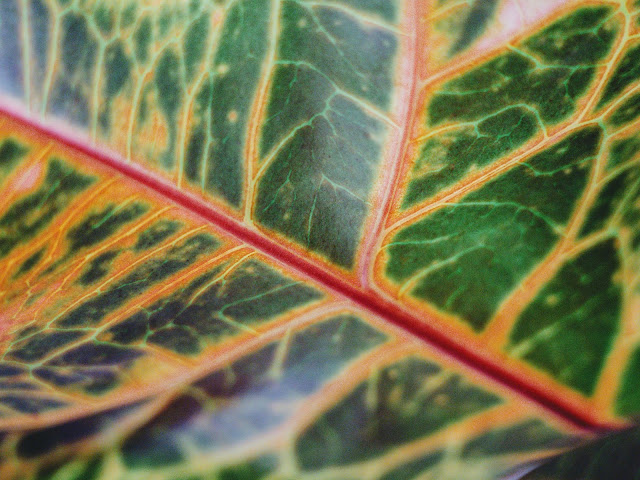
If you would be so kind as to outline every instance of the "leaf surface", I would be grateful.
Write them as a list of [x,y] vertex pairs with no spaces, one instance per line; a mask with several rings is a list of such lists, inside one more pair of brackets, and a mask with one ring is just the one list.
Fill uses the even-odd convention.
[[156,1],[6,0],[0,4],[0,267],[2,271],[0,338],[0,470],[6,478],[183,478],[491,478],[567,446],[588,427],[619,426],[638,413],[638,230],[639,6],[633,2],[521,1],[259,0],[166,2]]

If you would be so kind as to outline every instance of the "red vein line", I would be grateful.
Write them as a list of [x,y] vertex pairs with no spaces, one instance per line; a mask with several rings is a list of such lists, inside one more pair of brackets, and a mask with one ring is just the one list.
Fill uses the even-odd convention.
[[299,255],[293,250],[225,213],[218,207],[179,189],[168,181],[127,161],[117,153],[97,148],[83,139],[74,138],[71,134],[77,133],[46,125],[17,108],[12,108],[0,98],[0,114],[85,155],[97,162],[129,178],[182,207],[196,214],[240,241],[252,246],[261,252],[311,278],[318,283],[338,294],[351,300],[363,308],[411,334],[436,349],[503,386],[514,391],[582,430],[598,433],[619,428],[619,425],[599,424],[569,403],[540,386],[530,384],[523,378],[512,372],[498,361],[468,349],[462,341],[448,336],[428,323],[428,319],[422,318],[399,305],[383,298],[370,289],[365,290]]

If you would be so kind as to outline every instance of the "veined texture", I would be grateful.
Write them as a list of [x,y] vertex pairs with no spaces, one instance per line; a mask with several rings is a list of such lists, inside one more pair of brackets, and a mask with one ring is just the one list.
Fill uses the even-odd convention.
[[399,0],[120,0],[5,0],[0,3],[0,311],[0,472],[8,478],[192,478],[346,479],[491,478],[569,444],[589,428],[620,426],[640,412],[639,286],[640,5],[637,1]]

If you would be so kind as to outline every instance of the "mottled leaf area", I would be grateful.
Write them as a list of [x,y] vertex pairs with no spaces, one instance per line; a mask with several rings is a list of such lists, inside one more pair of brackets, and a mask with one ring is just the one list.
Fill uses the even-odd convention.
[[102,1],[5,0],[0,7],[0,64],[0,89],[23,102],[28,109],[51,118],[61,118],[130,159],[154,169],[184,189],[200,194],[232,213],[290,239],[342,267],[351,269],[361,236],[388,131],[396,126],[389,115],[398,42],[397,26],[400,9],[393,1],[332,1],[260,0],[160,2],[148,0]]
[[[436,2],[425,7],[393,2],[261,0],[185,3],[11,0],[2,3],[1,88],[31,111],[63,120],[103,143],[256,229],[331,268],[338,267],[365,288],[371,283],[422,314],[425,310],[442,329],[454,324],[459,333],[500,354],[508,353],[515,367],[537,372],[544,388],[560,384],[577,394],[585,409],[595,405],[613,415],[632,413],[640,399],[628,399],[633,387],[633,360],[636,327],[629,324],[637,311],[638,230],[635,218],[637,155],[638,78],[637,6],[631,3],[553,6],[553,2],[541,2],[538,10],[513,12],[514,2]],[[95,267],[97,272],[114,259],[108,253]],[[523,32],[508,32],[509,14]],[[542,19],[546,23],[532,31],[528,25]]]
[[4,167],[0,213],[0,267],[3,271],[1,297],[0,423],[17,424],[37,413],[52,421],[65,412],[88,411],[118,397],[139,396],[138,389],[158,389],[161,379],[177,378],[197,365],[242,342],[250,342],[269,329],[302,316],[325,303],[326,295],[299,278],[292,277],[253,250],[226,237],[200,220],[81,156],[42,139],[21,135],[14,124],[0,120],[0,162]]
[[386,290],[400,301],[405,301],[477,340],[479,345],[509,357],[511,365],[550,388],[559,388],[558,396],[570,395],[589,409],[626,415],[640,411],[637,376],[640,365],[636,351],[640,269],[639,181],[640,55],[638,6],[630,2],[602,5],[582,5],[566,6],[542,27],[503,44],[488,56],[469,61],[426,80],[423,88],[424,114],[416,128],[405,166],[399,170],[399,186],[375,269]]
[[[77,0],[1,0],[0,13],[0,269],[0,479],[166,479],[489,480],[567,445],[578,432],[524,398],[536,394],[555,410],[596,423],[638,414],[638,251],[640,29],[636,2],[577,2],[330,0],[129,1]],[[472,371],[391,325],[411,318],[456,338],[452,342],[510,373],[528,393],[522,396]],[[60,129],[114,151],[91,158],[54,139]],[[24,113],[53,128],[47,134],[16,118]],[[204,220],[190,210],[205,211],[230,221]],[[278,242],[291,252],[268,248]]]
[[2,479],[182,479],[335,478],[406,478],[429,471],[439,475],[473,468],[471,479],[490,479],[528,459],[552,454],[573,441],[575,431],[513,394],[443,359],[435,351],[297,273],[288,270],[184,209],[82,154],[31,131],[8,117],[0,117],[0,267],[2,271],[0,341],[0,473]]

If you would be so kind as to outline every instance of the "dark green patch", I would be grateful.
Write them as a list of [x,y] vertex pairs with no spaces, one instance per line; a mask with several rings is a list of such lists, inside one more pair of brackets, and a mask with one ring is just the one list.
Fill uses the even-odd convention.
[[137,120],[140,125],[144,125],[147,121],[149,117],[149,105],[150,101],[149,99],[150,93],[152,89],[148,83],[143,89],[138,110]]
[[109,272],[109,267],[111,263],[120,253],[117,249],[112,251],[108,251],[92,259],[79,278],[78,283],[86,286],[91,284],[106,276]]
[[152,286],[168,278],[191,265],[204,255],[208,254],[215,250],[220,243],[209,235],[200,233],[185,239],[181,244],[174,246],[163,252],[161,257],[151,259],[136,268],[122,279],[116,282],[105,291],[84,302],[55,322],[62,327],[95,325],[111,312],[115,310]]
[[[316,7],[312,11],[299,4],[286,2],[282,10],[283,29],[279,49],[279,56],[282,61],[292,62],[301,64],[305,63],[327,77],[337,88],[365,99],[383,108],[387,106],[391,96],[392,75],[397,42],[394,36],[387,31],[373,27],[366,28],[358,20],[339,10],[328,7]],[[300,26],[303,21],[305,26]]]
[[625,90],[629,86],[640,78],[640,45],[637,45],[627,51],[615,70],[605,88],[597,107],[599,108],[608,103]]
[[33,375],[42,381],[49,383],[58,389],[62,389],[66,391],[81,391],[82,393],[99,396],[111,390],[117,386],[119,381],[117,371],[119,364],[112,367],[101,365],[91,365],[87,367],[75,365],[71,368],[67,365],[58,366],[47,364],[43,367],[39,367],[33,370]]
[[135,23],[137,18],[138,18],[137,13],[138,4],[134,1],[132,1],[122,9],[121,18],[121,26],[126,29]]
[[99,29],[103,34],[108,35],[112,31],[115,21],[115,16],[114,11],[103,3],[98,5],[94,11],[94,18],[95,22]]
[[42,248],[27,258],[20,266],[14,275],[14,279],[28,272],[38,264],[47,248]]
[[[200,112],[193,133],[187,165],[187,176],[192,180],[200,181],[206,190],[219,195],[231,205],[238,208],[242,203],[245,155],[244,146],[246,142],[247,127],[257,87],[261,78],[263,61],[268,47],[269,23],[271,4],[268,0],[247,0],[241,3],[233,3],[226,15],[215,57],[210,82],[204,85],[198,99]],[[206,135],[209,143],[206,149],[202,144]],[[194,150],[198,137],[201,144],[198,149]]]
[[615,212],[622,206],[624,201],[629,199],[629,195],[638,191],[640,176],[640,172],[636,169],[627,169],[611,179],[602,189],[599,193],[589,211],[579,233],[580,237],[605,229],[609,226],[613,228],[615,225],[609,225]]
[[223,278],[213,281],[218,271],[209,272],[195,280],[184,289],[131,316],[109,330],[111,336],[110,341],[123,344],[138,342],[144,338],[150,342],[183,354],[198,354],[202,347],[201,339],[211,343],[241,333],[243,328],[258,325],[292,309],[311,302],[321,297],[320,293],[305,285],[287,278],[260,262],[250,260],[238,266]]
[[400,231],[387,246],[389,258],[386,269],[388,277],[398,284],[410,286],[409,294],[433,303],[440,309],[457,314],[477,330],[482,330],[503,300],[550,250],[558,239],[561,229],[568,221],[585,187],[589,173],[589,165],[598,151],[602,131],[595,127],[581,130],[544,151],[530,158],[453,204],[442,208]]
[[443,458],[443,453],[439,451],[434,453],[430,453],[424,456],[393,469],[381,478],[381,480],[414,480],[422,474],[437,465]]
[[62,27],[63,32],[60,56],[65,70],[70,75],[79,72],[86,73],[92,64],[96,54],[96,50],[92,48],[96,45],[95,40],[89,31],[86,18],[82,14],[70,13],[63,18]]
[[9,138],[4,140],[0,144],[0,170],[4,176],[5,176],[12,171],[20,160],[25,156],[28,151],[28,148],[13,139]]
[[147,327],[148,323],[147,314],[144,312],[138,312],[115,325],[109,329],[109,333],[111,336],[107,338],[110,341],[117,344],[130,344],[138,341],[144,338],[148,331]]
[[157,19],[157,23],[159,35],[160,39],[164,38],[169,32],[174,22],[174,10],[170,6],[166,4],[162,6]]
[[364,25],[346,12],[322,6],[307,7],[302,4],[287,2],[283,5],[278,67],[275,71],[260,143],[262,161],[272,155],[271,162],[259,184],[255,212],[256,219],[265,226],[280,232],[344,267],[351,268],[360,239],[362,225],[369,210],[369,198],[386,134],[384,123],[360,104],[359,98],[384,110],[388,107],[392,86],[392,74],[397,45],[395,37],[384,29]]
[[[339,265],[348,268],[352,267],[361,234],[362,225],[369,210],[369,198],[382,148],[378,138],[384,138],[385,129],[381,122],[369,116],[345,97],[332,95],[329,87],[318,74],[303,67],[283,67],[276,75],[273,92],[283,89],[282,94],[288,97],[288,104],[268,121],[268,126],[286,118],[283,124],[314,111],[314,116],[278,153],[260,182],[254,215],[264,225],[284,233],[310,249],[321,253]],[[315,92],[314,100],[308,99],[307,88]],[[291,83],[297,86],[291,90]]]
[[640,152],[640,136],[635,135],[630,137],[614,141],[611,148],[610,153],[609,160],[607,164],[608,169],[614,168],[636,158]]
[[155,344],[167,349],[183,355],[194,355],[200,352],[202,348],[197,334],[191,329],[181,326],[172,326],[158,329],[151,334],[146,340],[150,343]]
[[[206,150],[209,147],[205,125],[201,124],[197,124],[189,133],[189,137],[187,141],[184,171],[188,180],[195,183],[200,183],[202,178],[202,167],[204,160],[207,157]],[[200,102],[196,98],[195,107],[196,112],[193,117],[197,119],[201,116],[200,108]],[[203,88],[203,91],[210,93],[210,88]]]
[[613,240],[608,240],[593,247],[567,262],[520,315],[511,334],[509,352],[548,373],[561,382],[586,395],[592,394],[613,339],[618,330],[621,305],[621,286],[613,279],[621,266]]
[[151,43],[153,40],[153,24],[150,18],[147,16],[142,18],[137,29],[133,35],[133,37],[135,44],[135,52],[137,60],[142,63],[146,63],[150,53],[149,51]]
[[475,126],[464,127],[449,133],[445,133],[430,139],[425,143],[413,169],[411,182],[403,199],[402,208],[406,208],[424,199],[432,196],[466,175],[469,171],[481,168],[523,144],[534,135],[538,127],[534,115],[526,109],[519,107],[511,107],[481,121]]
[[264,478],[277,469],[278,463],[277,457],[273,456],[266,456],[253,460],[251,460],[241,464],[224,468],[217,472],[217,480],[259,480]]
[[155,86],[157,93],[157,100],[161,110],[165,116],[168,134],[168,146],[162,157],[162,163],[167,168],[172,167],[175,161],[174,155],[177,138],[177,116],[182,100],[183,95],[184,81],[181,68],[180,59],[173,49],[168,48],[163,52],[158,61],[154,76]]
[[90,111],[91,105],[90,94],[96,74],[96,62],[99,49],[99,42],[94,32],[88,25],[88,19],[81,13],[70,12],[63,17],[61,23],[61,41],[59,51],[61,68],[57,70],[53,86],[47,104],[48,111],[56,115],[61,116],[71,123],[85,126],[89,124],[91,115]]
[[198,69],[203,59],[208,38],[210,21],[209,14],[203,13],[200,17],[192,21],[185,34],[183,47],[184,51],[184,58],[187,80],[191,80]]
[[129,347],[124,347],[95,342],[85,343],[77,347],[75,347],[47,362],[47,366],[88,366],[92,367],[109,366],[113,366],[130,363],[137,358],[143,355],[142,351]]
[[23,342],[18,343],[17,345],[11,346],[7,354],[8,358],[21,362],[28,363],[34,362],[40,360],[53,353],[57,350],[79,339],[84,335],[82,331],[45,331],[33,335]]
[[[459,420],[474,415],[498,404],[502,401],[494,395],[470,384],[459,375],[443,371],[439,366],[416,357],[410,357],[385,368],[358,387],[337,405],[321,416],[296,441],[296,455],[303,470],[313,470],[355,463],[379,456],[395,448],[433,433]],[[440,377],[433,387],[429,387],[427,381]]]
[[181,226],[180,222],[172,220],[159,220],[141,233],[134,247],[134,251],[141,251],[149,249],[159,244],[177,232]]
[[71,203],[76,195],[84,190],[94,181],[94,177],[88,176],[80,173],[60,160],[54,159],[49,162],[47,172],[41,187],[34,192],[26,195],[14,202],[0,219],[0,257],[6,256],[17,246],[30,240],[52,222],[55,217]]
[[486,433],[478,436],[466,443],[462,452],[462,458],[471,458],[476,457],[481,458],[492,455],[498,456],[507,454],[524,453],[539,450],[549,450],[570,445],[574,439],[554,429],[539,419],[532,419],[511,426],[493,429]]
[[[280,47],[280,68],[276,70],[270,97],[261,145],[262,157],[271,150],[297,126],[305,122],[309,123],[316,116],[323,113],[325,103],[335,95],[342,92],[368,100],[382,108],[386,107],[390,98],[392,72],[397,43],[394,37],[385,31],[374,29],[364,29],[360,23],[344,14],[330,9],[317,8],[314,15],[303,7],[293,3],[287,3],[283,8],[283,41]],[[352,105],[351,112],[358,112]]]
[[126,83],[130,76],[131,62],[123,46],[122,42],[117,42],[109,45],[105,53],[105,74],[106,78],[105,89],[105,95],[108,102],[120,92]]
[[63,474],[65,480],[102,480],[104,471],[109,468],[105,466],[105,459],[101,453],[87,460],[83,459],[79,461],[77,460],[70,466],[67,464],[61,467],[60,465],[47,465],[37,473],[37,480],[56,480],[60,478],[59,467],[66,468]]
[[[293,281],[260,262],[249,260],[237,268],[222,281],[215,284],[203,294],[201,298],[191,304],[194,313],[198,311],[205,312],[219,312],[218,315],[246,325],[268,319],[294,308],[322,297],[321,293],[299,281]],[[190,315],[191,311],[187,311],[173,322],[177,324],[182,324],[193,328],[201,333],[205,333],[208,329],[207,322],[198,315]]]
[[617,25],[607,21],[611,16],[613,11],[611,7],[605,6],[581,8],[561,19],[534,36],[524,42],[524,46],[529,50],[540,55],[545,62],[567,66],[574,66],[595,65],[608,54],[617,33]]
[[70,254],[74,254],[80,249],[95,245],[104,241],[113,235],[125,225],[135,220],[148,211],[149,207],[146,205],[138,202],[134,202],[121,207],[114,205],[109,205],[102,210],[88,215],[83,221],[70,229],[67,235],[70,244],[69,249]]

